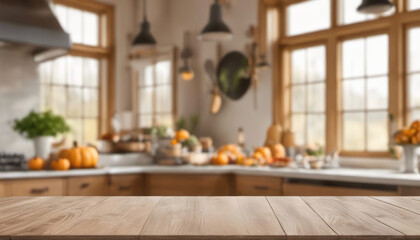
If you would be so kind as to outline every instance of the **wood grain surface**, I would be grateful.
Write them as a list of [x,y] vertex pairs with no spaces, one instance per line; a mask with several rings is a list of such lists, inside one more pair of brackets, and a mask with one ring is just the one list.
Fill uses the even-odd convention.
[[268,200],[272,208],[289,239],[308,239],[309,237],[312,239],[338,239],[337,235],[315,212],[299,197],[267,197]]
[[412,197],[14,197],[10,198],[0,198],[0,240],[121,240],[203,239],[209,240],[214,239],[285,239],[302,240],[335,239],[368,240],[420,239],[420,198]]
[[353,207],[358,204],[350,205],[339,197],[303,197],[303,199],[331,228],[339,235],[339,239],[381,239],[385,240],[392,239],[405,239],[404,234],[376,220],[370,216]]

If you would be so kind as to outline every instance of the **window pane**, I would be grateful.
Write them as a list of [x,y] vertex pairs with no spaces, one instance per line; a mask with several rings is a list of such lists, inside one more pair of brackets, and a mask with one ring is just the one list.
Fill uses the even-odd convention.
[[172,101],[171,86],[158,86],[156,89],[156,112],[158,113],[162,113],[162,112],[166,113],[170,113],[172,109]]
[[98,109],[99,105],[98,100],[98,90],[96,89],[92,89],[86,88],[82,91],[84,91],[83,102],[84,117],[98,117]]
[[360,79],[356,80],[351,80],[343,81],[342,85],[343,99],[343,110],[347,111],[350,110],[363,110],[365,107],[365,83],[363,79]]
[[306,106],[306,99],[305,86],[303,85],[296,85],[298,86],[293,86],[292,91],[292,111],[294,112],[298,112],[302,113],[305,112]]
[[321,146],[325,146],[325,131],[326,133],[325,126],[325,115],[323,114],[317,114],[315,115],[309,114],[307,120],[308,142],[306,143],[311,144],[318,144]]
[[371,78],[367,80],[367,89],[368,87],[367,96],[367,106],[369,110],[388,109],[388,78],[386,77],[378,77],[376,78]]
[[[338,21],[340,25],[342,25],[360,22],[375,19],[379,18],[377,16],[373,14],[363,14],[358,12],[357,9],[359,5],[360,5],[362,1],[354,0],[339,0],[339,17]],[[382,14],[381,16],[389,16],[395,13],[395,9]]]
[[153,119],[152,115],[141,115],[139,118],[139,127],[141,128],[145,128],[152,127],[153,125]]
[[388,123],[387,112],[371,112],[373,113],[368,113],[367,118],[367,151],[387,151],[388,147],[388,129],[387,127]]
[[170,61],[161,61],[156,64],[156,84],[170,84],[171,82],[171,65]]
[[326,78],[326,59],[325,46],[320,46],[316,47],[308,48],[307,52],[308,62],[308,67],[307,71],[308,77],[308,82],[319,81],[324,81]]
[[378,75],[384,75],[388,73],[388,35],[380,35],[376,36],[367,38],[366,48],[367,60],[367,76]]
[[291,55],[292,60],[292,83],[294,84],[298,83],[302,83],[306,81],[305,79],[306,73],[306,50],[304,49],[300,49],[302,50],[297,50],[293,51]]
[[68,14],[67,10],[68,8],[62,5],[56,5],[55,8],[55,14],[57,17],[63,29],[67,32],[68,32]]
[[95,46],[98,46],[99,28],[98,29],[99,22],[99,18],[97,14],[92,13],[84,11],[83,14],[83,44]]
[[67,74],[68,76],[67,80],[69,85],[78,86],[82,86],[83,80],[83,62],[81,57],[76,57],[71,56],[67,57]]
[[312,0],[290,5],[287,9],[287,34],[290,36],[326,29],[330,27],[330,0]]
[[162,126],[171,127],[173,126],[173,119],[172,115],[168,114],[163,114],[161,115],[157,115],[157,124]]
[[345,24],[349,24],[358,22],[365,21],[368,19],[372,19],[373,17],[372,15],[368,15],[360,13],[357,11],[357,7],[360,5],[361,1],[351,0],[340,0],[339,3],[339,23],[343,25]]
[[420,107],[420,74],[414,74],[410,76],[409,77],[409,90],[408,88],[409,96],[409,107],[412,108],[416,107]]
[[49,109],[53,106],[49,105],[51,104],[51,87],[48,85],[41,85],[41,111],[44,111]]
[[420,120],[420,109],[415,110],[411,111],[410,118],[411,118],[410,122],[412,122],[416,120]]
[[292,130],[295,134],[295,138],[297,146],[298,145],[305,145],[305,125],[306,127],[305,120],[305,115],[303,114],[293,114],[292,119]]
[[364,117],[364,113],[345,113],[343,117],[343,130],[344,128],[343,135],[344,133],[343,140],[343,146],[344,150],[351,151],[363,151],[365,144],[365,136]]
[[408,3],[408,9],[411,10],[415,10],[420,9],[420,1],[418,0],[409,0]]
[[98,136],[98,121],[95,117],[94,119],[85,119],[84,122],[83,131],[84,135],[84,139],[83,139],[85,143],[92,143],[92,144],[96,143]]
[[67,71],[66,64],[66,58],[68,57],[61,57],[53,61],[52,71],[52,82],[55,84],[60,84],[64,85],[66,82],[66,69]]
[[307,86],[308,90],[307,94],[308,98],[308,107],[307,112],[324,112],[325,110],[325,86],[324,82],[319,84],[311,84]]
[[72,43],[82,43],[82,11],[72,8],[68,8],[68,31],[70,35]]
[[66,91],[65,87],[61,86],[53,86],[52,89],[52,109],[54,112],[55,113],[64,116],[66,115]]
[[67,122],[71,128],[71,133],[69,134],[73,141],[76,141],[80,143],[83,143],[83,131],[82,120],[80,119],[67,119]]
[[51,82],[52,70],[52,63],[50,60],[49,62],[45,62],[40,64],[39,68],[39,72],[41,83],[49,83]]
[[364,76],[365,72],[364,70],[365,68],[365,44],[364,39],[358,39],[354,40],[344,41],[342,48],[343,50],[343,78],[351,78]]
[[408,50],[409,48],[408,55],[408,71],[411,72],[420,71],[420,28],[412,28],[408,30]]
[[68,90],[68,97],[69,101],[67,101],[67,116],[70,117],[82,117],[82,92],[81,88],[69,87]]
[[141,114],[148,113],[152,113],[153,109],[153,88],[149,87],[145,88],[140,88],[139,91],[139,102],[138,107],[139,105],[139,111]]
[[97,87],[99,84],[99,61],[98,59],[88,58],[84,58],[83,61],[83,67],[84,73],[83,78],[85,87],[86,86]]
[[139,86],[149,86],[153,85],[153,80],[154,76],[153,69],[153,65],[151,65],[144,68],[143,76],[139,76]]

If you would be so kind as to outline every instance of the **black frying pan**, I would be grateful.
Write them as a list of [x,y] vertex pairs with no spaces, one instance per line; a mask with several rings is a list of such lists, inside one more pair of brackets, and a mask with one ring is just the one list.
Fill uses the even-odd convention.
[[248,90],[251,85],[251,78],[249,75],[249,65],[247,57],[243,54],[237,51],[232,51],[225,55],[219,63],[217,71],[217,82],[220,89],[226,96],[234,100],[240,99]]

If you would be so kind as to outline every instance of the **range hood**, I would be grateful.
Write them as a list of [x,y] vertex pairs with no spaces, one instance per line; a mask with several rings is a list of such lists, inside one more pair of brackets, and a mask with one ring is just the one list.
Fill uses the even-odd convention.
[[52,9],[51,1],[47,0],[0,0],[0,49],[2,48],[25,52],[34,56],[35,61],[39,62],[55,58],[67,54],[71,46],[70,36],[62,28]]

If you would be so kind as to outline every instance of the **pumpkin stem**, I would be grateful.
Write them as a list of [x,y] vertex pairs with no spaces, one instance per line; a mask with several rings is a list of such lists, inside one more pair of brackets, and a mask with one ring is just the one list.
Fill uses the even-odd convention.
[[78,145],[77,141],[73,141],[73,146],[74,148],[78,147]]

